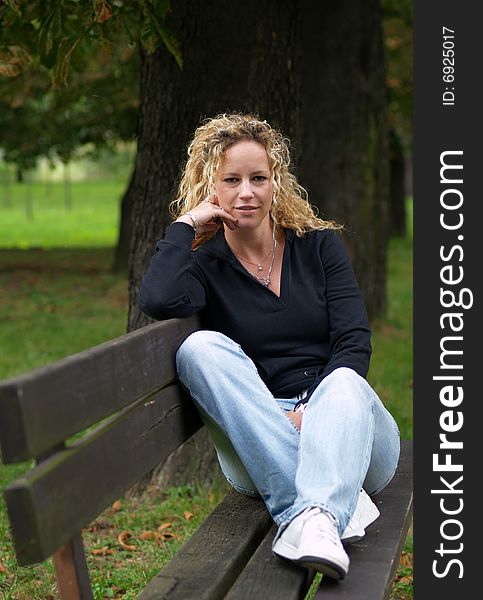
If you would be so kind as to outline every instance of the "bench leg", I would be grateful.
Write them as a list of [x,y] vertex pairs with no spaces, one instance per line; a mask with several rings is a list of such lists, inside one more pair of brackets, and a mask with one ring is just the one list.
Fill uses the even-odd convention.
[[81,534],[80,533],[73,538],[53,554],[53,560],[56,572],[57,583],[60,596],[62,600],[92,600],[93,598],[83,546]]

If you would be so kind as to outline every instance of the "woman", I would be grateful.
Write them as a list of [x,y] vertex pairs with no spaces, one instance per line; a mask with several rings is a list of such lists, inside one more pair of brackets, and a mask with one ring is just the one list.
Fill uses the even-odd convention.
[[242,493],[261,496],[279,528],[272,549],[277,555],[317,570],[338,580],[348,573],[349,560],[342,543],[364,536],[364,528],[380,514],[367,494],[375,494],[391,481],[399,457],[399,434],[395,422],[365,379],[371,352],[369,324],[356,280],[334,222],[318,219],[307,200],[307,194],[289,171],[290,158],[286,140],[266,122],[250,115],[227,114],[208,121],[196,130],[177,195],[172,207],[175,219],[165,238],[159,242],[141,287],[140,304],[145,312],[158,320],[199,313],[203,330],[188,336],[176,355],[179,379],[190,393],[212,436],[223,472],[232,486]]

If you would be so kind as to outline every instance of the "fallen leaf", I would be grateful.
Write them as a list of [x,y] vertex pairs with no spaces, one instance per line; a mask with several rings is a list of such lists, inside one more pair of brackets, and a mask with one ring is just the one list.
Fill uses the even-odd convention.
[[112,510],[116,511],[116,512],[121,510],[122,508],[122,504],[120,500],[116,500],[112,505]]
[[155,531],[144,531],[139,537],[140,539],[148,541],[154,541],[160,544],[163,542],[169,541],[175,539],[181,539],[176,534],[165,530],[161,532]]
[[165,541],[165,535],[162,533],[156,532],[152,532],[153,536],[152,538],[158,545]]
[[132,551],[137,549],[136,545],[128,544],[126,542],[126,540],[131,537],[131,533],[127,531],[122,531],[118,536],[118,541],[119,543],[124,549]]
[[10,573],[8,569],[1,563],[0,564],[0,572],[3,573],[9,577],[12,577],[12,573]]
[[158,527],[158,531],[163,531],[163,530],[168,528],[172,526],[172,523],[163,523]]
[[184,516],[186,520],[190,520],[194,515],[193,513],[188,511],[184,511]]
[[113,554],[113,550],[111,549],[107,546],[100,548],[91,550],[90,554],[94,555],[99,556],[104,556]]
[[404,567],[411,567],[413,564],[413,554],[411,553],[407,553],[403,552],[401,557],[400,560],[400,564]]

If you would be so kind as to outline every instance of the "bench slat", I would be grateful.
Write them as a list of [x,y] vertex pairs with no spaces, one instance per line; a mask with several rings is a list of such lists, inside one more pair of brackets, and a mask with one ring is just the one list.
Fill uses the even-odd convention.
[[202,424],[194,405],[178,385],[171,385],[163,390],[135,403],[68,448],[53,455],[4,490],[19,565],[25,565],[44,560],[86,525],[137,481],[163,460],[200,428]]
[[273,523],[262,500],[248,497],[231,491],[160,573],[154,577],[137,599],[142,600],[217,600],[223,598],[258,546],[261,542]]
[[316,594],[314,600],[333,600],[347,598],[354,600],[385,600],[389,597],[393,581],[399,562],[401,552],[411,520],[412,510],[412,471],[413,447],[411,441],[403,441],[401,445],[401,455],[398,470],[392,481],[381,493],[373,498],[381,511],[381,516],[367,530],[366,536],[360,541],[347,547],[351,562],[349,573],[346,579],[340,583],[324,577]]
[[20,462],[38,456],[55,445],[113,413],[140,397],[175,380],[175,354],[180,344],[189,334],[197,329],[197,319],[193,317],[188,319],[174,319],[153,324],[93,348],[69,357],[0,384],[0,445],[3,463]]
[[315,571],[301,567],[289,561],[282,560],[272,553],[272,544],[278,527],[274,525],[225,598],[225,600],[266,600],[266,598],[273,598],[277,600],[299,600],[305,598],[306,594],[315,575]]

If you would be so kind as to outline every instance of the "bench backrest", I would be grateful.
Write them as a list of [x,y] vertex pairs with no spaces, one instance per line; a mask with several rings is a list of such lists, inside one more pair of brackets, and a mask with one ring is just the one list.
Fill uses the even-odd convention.
[[150,325],[101,345],[26,374],[0,383],[0,448],[4,464],[36,458],[36,466],[6,489],[5,496],[18,562],[21,566],[43,561],[70,540],[130,487],[162,461],[202,426],[196,411],[177,381],[175,369],[175,354],[182,341],[199,327],[196,318],[179,320],[175,319]]

